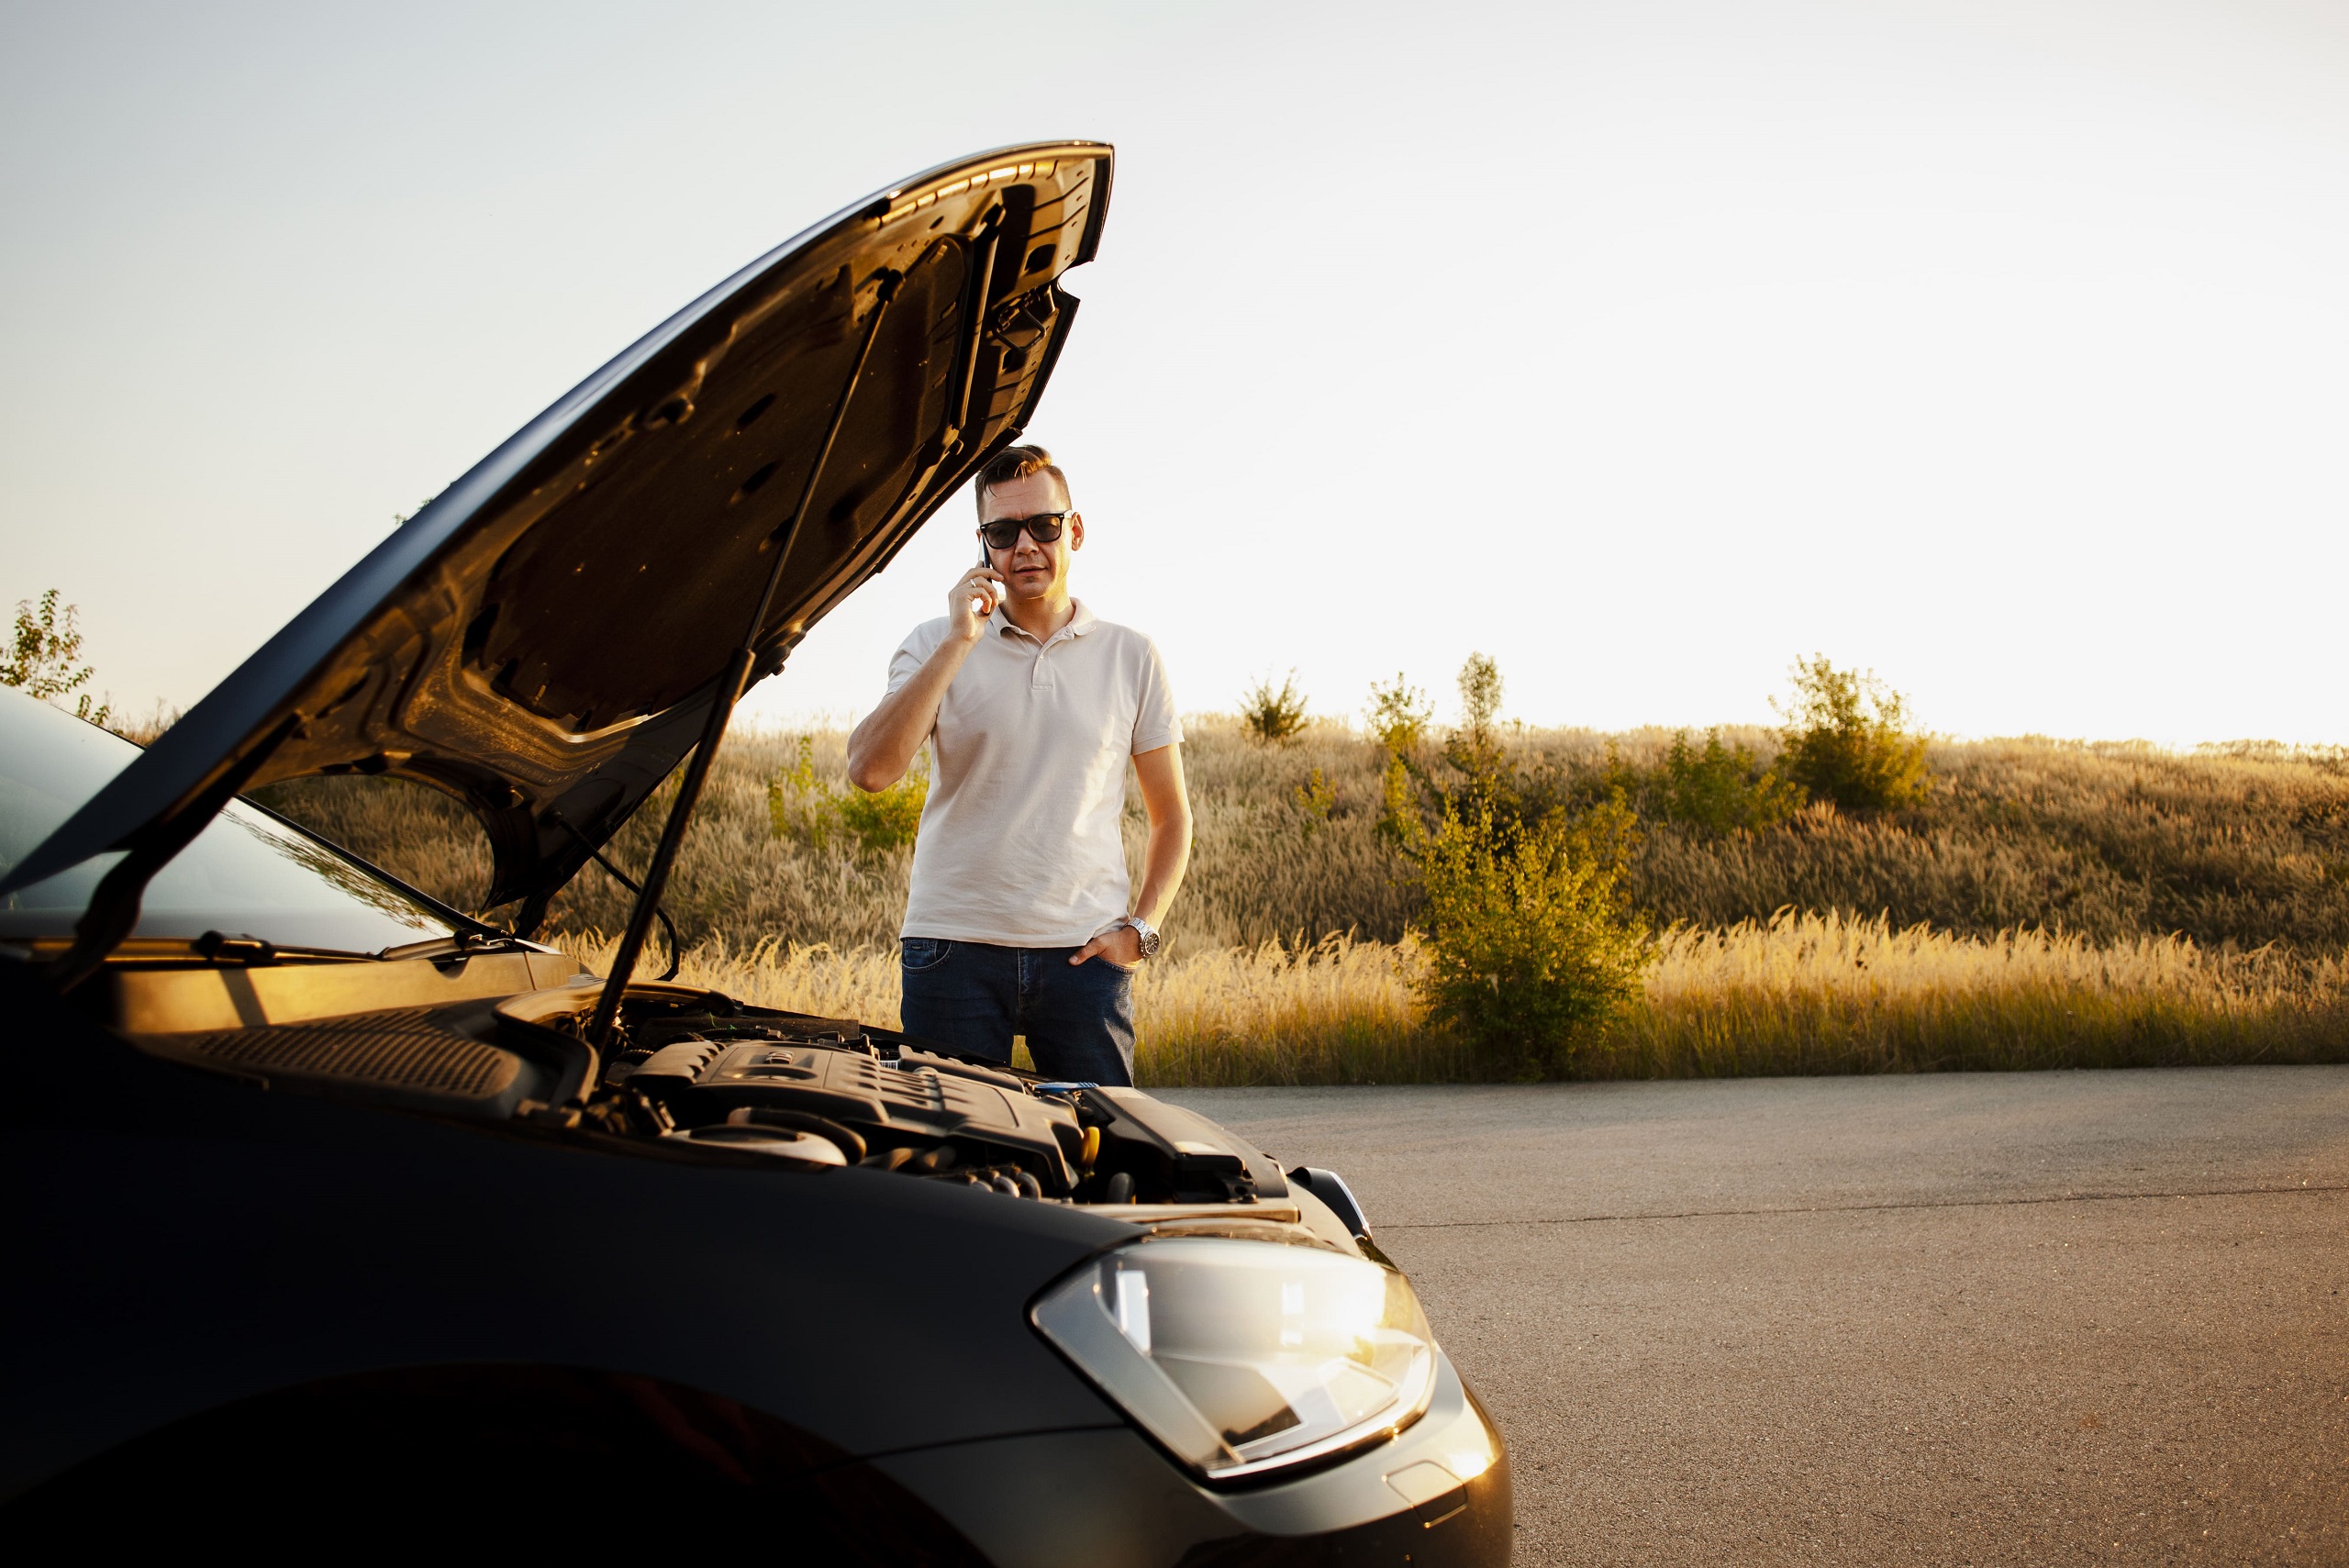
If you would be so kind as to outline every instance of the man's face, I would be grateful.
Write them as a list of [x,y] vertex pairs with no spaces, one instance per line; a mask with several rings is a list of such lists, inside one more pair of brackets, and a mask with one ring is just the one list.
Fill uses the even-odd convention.
[[[1024,600],[1041,599],[1065,586],[1073,552],[1082,545],[1085,531],[1082,518],[1072,511],[1058,539],[1039,544],[1023,529],[1009,549],[988,550],[990,563],[1005,577],[1009,597]],[[986,490],[983,496],[982,521],[1025,517],[1067,509],[1069,504],[1050,475],[1040,472]]]

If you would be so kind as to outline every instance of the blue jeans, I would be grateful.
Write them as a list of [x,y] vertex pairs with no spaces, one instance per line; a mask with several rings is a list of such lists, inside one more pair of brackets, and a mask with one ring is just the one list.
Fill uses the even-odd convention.
[[959,1052],[1009,1062],[1014,1035],[1023,1035],[1037,1069],[1048,1078],[1130,1086],[1134,1048],[1132,973],[1097,956],[1078,966],[1067,962],[1078,948],[1017,948],[962,940],[908,937],[901,942],[902,1029],[907,1036]]

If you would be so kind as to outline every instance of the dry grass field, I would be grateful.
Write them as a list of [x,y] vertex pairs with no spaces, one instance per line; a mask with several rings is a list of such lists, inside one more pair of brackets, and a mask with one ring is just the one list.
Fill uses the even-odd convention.
[[[2025,740],[1935,746],[1932,795],[1922,806],[1863,820],[1819,806],[1768,831],[1715,835],[1671,822],[1648,822],[1629,887],[1663,933],[1642,1001],[1576,1045],[1564,1068],[1577,1076],[1657,1076],[2349,1060],[2349,771],[2337,757],[2254,747],[2197,752]],[[1413,997],[1415,890],[1376,832],[1380,758],[1357,731],[1319,722],[1288,745],[1265,747],[1212,716],[1191,721],[1186,753],[1198,828],[1191,873],[1169,928],[1169,955],[1145,970],[1138,996],[1144,1080],[1163,1084],[1419,1082],[1483,1077],[1499,1072],[1426,1024]],[[888,1022],[896,1012],[894,937],[911,851],[774,828],[768,787],[799,762],[796,737],[751,735],[729,740],[666,902],[689,948],[684,973],[749,1000]],[[461,811],[427,791],[380,780],[339,779],[275,786],[263,798],[401,875],[469,908],[484,882],[485,846]],[[1526,730],[1509,738],[1523,767],[1558,773],[1653,767],[1669,736]],[[591,958],[626,915],[626,895],[592,867],[555,906],[551,922]],[[613,845],[625,866],[647,860],[660,815],[648,810]],[[843,738],[810,737],[814,776],[841,776]]]
[[[1568,1062],[1574,1077],[1627,1078],[2349,1061],[2349,973],[2339,957],[2299,960],[2272,950],[2214,953],[2176,937],[2106,944],[2034,932],[1974,939],[1834,916],[1785,916],[1767,925],[1668,931],[1641,1001],[1580,1045]],[[1146,966],[1137,983],[1138,1076],[1146,1084],[1205,1085],[1459,1082],[1495,1075],[1456,1040],[1426,1027],[1410,985],[1421,959],[1415,939],[1389,945],[1335,937],[1308,948],[1199,949]],[[739,951],[719,940],[688,951],[680,977],[760,1005],[894,1025],[898,1001],[895,952],[873,948],[786,947],[770,940]],[[568,945],[594,967],[609,955],[613,942],[593,933]]]

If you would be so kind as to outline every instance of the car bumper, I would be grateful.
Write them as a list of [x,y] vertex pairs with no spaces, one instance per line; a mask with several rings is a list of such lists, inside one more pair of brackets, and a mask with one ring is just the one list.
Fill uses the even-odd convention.
[[993,1562],[1004,1565],[1110,1565],[1358,1563],[1491,1566],[1509,1561],[1513,1532],[1509,1472],[1503,1440],[1445,1359],[1429,1412],[1395,1439],[1292,1480],[1240,1490],[1220,1490],[1199,1484],[1130,1428],[1031,1435],[953,1445],[875,1459],[868,1462],[930,1505]]

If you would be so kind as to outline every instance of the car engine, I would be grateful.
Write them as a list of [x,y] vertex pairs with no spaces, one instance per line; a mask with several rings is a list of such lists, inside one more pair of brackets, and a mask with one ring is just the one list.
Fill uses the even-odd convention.
[[[1274,1162],[1197,1115],[1130,1088],[1051,1081],[928,1048],[897,1033],[838,1020],[741,1006],[714,994],[663,987],[664,995],[630,995],[622,1010],[619,1045],[576,1110],[524,1105],[524,1116],[569,1117],[606,1132],[818,1165],[863,1165],[921,1178],[989,1187],[1006,1195],[1098,1204],[1242,1204],[1290,1196],[1285,1175]],[[498,1008],[507,1027],[572,1033],[576,1015],[566,1009],[548,1017],[526,996]]]
[[710,990],[649,981],[629,986],[607,1054],[590,1049],[583,1029],[596,991],[573,961],[537,951],[451,955],[364,965],[171,968],[117,972],[103,994],[109,1020],[150,1053],[281,1091],[356,1097],[429,1114],[627,1140],[636,1150],[804,1169],[860,1166],[1029,1198],[1094,1205],[1254,1206],[1259,1216],[1318,1188],[1203,1118],[1131,1088],[1055,1082],[852,1022],[750,1006]]

